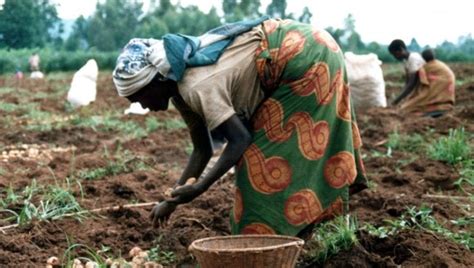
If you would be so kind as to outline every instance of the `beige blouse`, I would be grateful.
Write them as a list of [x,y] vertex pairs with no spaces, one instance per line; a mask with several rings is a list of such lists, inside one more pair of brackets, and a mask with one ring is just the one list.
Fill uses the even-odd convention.
[[[260,42],[264,36],[261,26],[257,26],[250,31],[238,36],[230,46],[226,49],[217,62],[213,65],[194,67],[186,69],[183,78],[178,84],[179,92],[185,102],[193,112],[197,114],[203,119],[209,130],[214,129],[235,114],[240,118],[244,120],[249,120],[264,97],[264,93],[261,89],[255,63],[255,52]],[[183,113],[183,117],[186,117],[186,113]],[[187,118],[183,118],[188,122]]]

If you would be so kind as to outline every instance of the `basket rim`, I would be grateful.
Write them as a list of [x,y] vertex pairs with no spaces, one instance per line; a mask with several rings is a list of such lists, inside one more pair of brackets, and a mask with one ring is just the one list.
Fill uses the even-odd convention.
[[[235,253],[253,251],[268,251],[280,248],[287,247],[295,246],[300,248],[305,244],[304,240],[297,237],[292,236],[278,235],[260,235],[240,235],[218,236],[210,237],[198,239],[191,243],[188,249],[189,251],[193,251],[198,250],[204,252],[213,252],[228,253],[230,252]],[[262,247],[256,247],[233,249],[210,249],[197,245],[199,243],[212,240],[223,240],[247,238],[252,238],[250,237],[265,238],[279,238],[288,239],[289,241],[285,243],[279,245],[275,245]]]

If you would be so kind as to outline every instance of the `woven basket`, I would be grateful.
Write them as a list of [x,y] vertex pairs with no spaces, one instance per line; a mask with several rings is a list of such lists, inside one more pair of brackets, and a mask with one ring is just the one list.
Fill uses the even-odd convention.
[[294,268],[304,242],[304,241],[295,237],[275,235],[237,235],[233,236],[223,236],[207,238],[196,240],[189,246],[189,250],[196,258],[201,268],[263,268]]

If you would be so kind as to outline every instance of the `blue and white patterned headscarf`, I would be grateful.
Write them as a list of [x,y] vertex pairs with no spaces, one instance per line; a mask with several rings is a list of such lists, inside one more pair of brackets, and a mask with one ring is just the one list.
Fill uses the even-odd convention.
[[170,70],[170,65],[167,59],[163,45],[163,41],[154,39],[140,39],[136,38],[129,41],[129,42],[123,49],[117,60],[116,67],[113,72],[113,79],[120,96],[125,97],[131,95],[149,83],[158,73],[165,78],[167,77]]
[[253,28],[269,18],[267,15],[258,19],[233,23],[224,25],[209,31],[203,35],[196,37],[178,34],[167,34],[163,36],[163,40],[149,39],[132,39],[123,49],[117,60],[116,67],[113,72],[113,79],[119,95],[125,97],[133,94],[148,84],[156,75],[160,75],[163,80],[170,79],[176,81],[181,80],[186,67],[193,66],[202,66],[212,64],[216,62],[227,46],[231,44],[235,37]]

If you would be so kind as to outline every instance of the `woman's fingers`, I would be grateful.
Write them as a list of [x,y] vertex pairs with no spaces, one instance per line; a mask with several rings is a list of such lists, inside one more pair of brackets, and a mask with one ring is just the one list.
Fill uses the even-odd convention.
[[175,197],[180,195],[187,194],[193,191],[192,186],[181,186],[179,187],[170,192],[171,197]]
[[158,203],[152,210],[150,215],[150,219],[152,222],[154,227],[162,226],[166,223],[168,219],[170,214],[175,210],[176,206],[175,204],[172,204],[168,202],[164,201],[165,202]]
[[176,190],[181,189],[184,187],[192,185],[197,181],[196,178],[192,177],[190,177],[185,183],[184,185],[178,185],[173,188],[167,188],[165,192],[164,193],[165,197],[168,198],[176,197],[176,195],[179,195],[183,193],[187,193],[189,191],[189,187],[187,190],[181,191],[177,191],[177,193],[176,194]]
[[194,184],[197,180],[195,177],[190,177],[185,183],[185,185],[190,185]]

